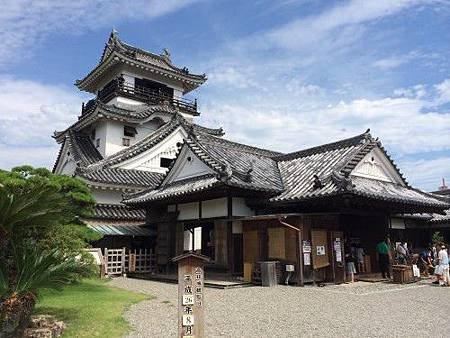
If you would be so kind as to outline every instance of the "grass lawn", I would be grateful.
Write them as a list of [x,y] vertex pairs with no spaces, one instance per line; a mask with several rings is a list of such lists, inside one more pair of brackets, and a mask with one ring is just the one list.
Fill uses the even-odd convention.
[[36,309],[36,314],[51,314],[64,321],[69,325],[63,335],[64,338],[77,337],[120,337],[130,329],[129,325],[122,316],[128,307],[133,304],[142,300],[149,299],[150,296],[107,286],[103,280],[95,279],[87,279],[79,283],[64,287],[61,291],[49,290],[45,290],[40,293]]

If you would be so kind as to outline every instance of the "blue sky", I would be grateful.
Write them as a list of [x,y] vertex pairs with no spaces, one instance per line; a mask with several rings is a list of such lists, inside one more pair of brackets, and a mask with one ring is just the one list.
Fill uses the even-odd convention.
[[373,135],[378,136],[412,185],[427,190],[435,190],[443,176],[450,180],[450,0],[389,0],[366,1],[263,0],[245,1],[197,0],[76,1],[57,1],[0,0],[1,7],[11,9],[0,17],[0,168],[7,168],[24,163],[51,168],[58,148],[50,136],[54,130],[61,130],[76,119],[82,102],[90,97],[73,86],[75,80],[84,76],[98,61],[111,29],[115,27],[124,41],[157,53],[168,47],[175,64],[188,67],[192,72],[208,74],[208,82],[191,95],[198,98],[202,115],[199,122],[209,126],[223,126],[230,139],[286,152],[320,144],[359,134],[370,128]]

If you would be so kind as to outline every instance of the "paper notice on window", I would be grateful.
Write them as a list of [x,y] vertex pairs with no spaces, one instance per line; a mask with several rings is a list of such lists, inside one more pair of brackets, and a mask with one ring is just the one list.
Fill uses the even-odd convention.
[[317,246],[316,249],[317,256],[320,256],[325,255],[325,246]]

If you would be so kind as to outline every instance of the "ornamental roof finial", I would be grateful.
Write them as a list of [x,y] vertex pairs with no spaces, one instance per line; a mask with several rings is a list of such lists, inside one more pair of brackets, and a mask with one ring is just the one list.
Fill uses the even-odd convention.
[[171,55],[167,48],[163,48],[162,52],[161,52],[160,56],[168,62],[171,63],[171,58],[170,60]]

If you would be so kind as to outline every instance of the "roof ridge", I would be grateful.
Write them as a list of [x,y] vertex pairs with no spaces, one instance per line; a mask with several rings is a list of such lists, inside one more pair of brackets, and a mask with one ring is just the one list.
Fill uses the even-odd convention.
[[370,133],[370,128],[367,131],[361,134],[348,138],[317,146],[312,147],[289,153],[274,157],[275,161],[283,161],[290,160],[315,154],[337,149],[345,146],[356,145],[363,141],[369,140],[373,140],[373,139]]
[[268,157],[282,156],[283,154],[279,152],[263,148],[253,146],[241,143],[227,139],[215,136],[215,135],[208,134],[206,138],[200,137],[200,140],[205,142],[208,143],[208,138],[209,136],[210,140],[215,140],[211,142],[213,142],[217,141],[217,143],[221,143],[221,147],[222,146],[226,147],[226,144],[233,145],[241,148],[242,151],[246,151],[253,154]]

